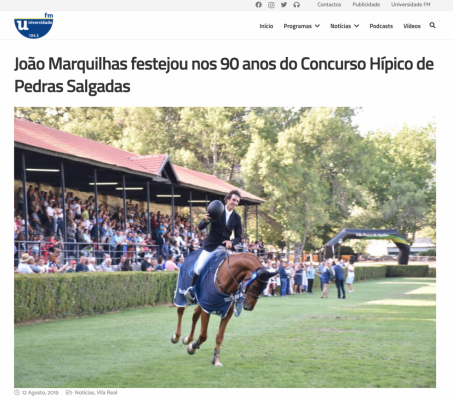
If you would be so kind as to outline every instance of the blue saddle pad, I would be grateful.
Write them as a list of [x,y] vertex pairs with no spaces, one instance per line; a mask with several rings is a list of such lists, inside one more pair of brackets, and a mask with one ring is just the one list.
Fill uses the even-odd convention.
[[[186,257],[184,262],[180,269],[178,277],[177,282],[176,288],[174,296],[174,304],[179,307],[184,307],[189,305],[187,300],[184,296],[185,291],[192,285],[193,276],[194,272],[194,267],[198,258],[202,251],[202,248],[191,253]],[[199,303],[195,302],[192,304],[195,305]]]
[[[219,267],[225,259],[225,255],[219,252],[219,255],[212,260],[205,266],[197,280],[194,289],[196,300],[192,305],[199,304],[205,312],[225,317],[232,303],[232,297],[219,291],[215,285],[215,279],[217,271]],[[184,307],[189,305],[187,300],[184,296],[185,291],[191,286],[192,282],[195,264],[202,250],[201,249],[189,254],[180,270],[174,300],[174,304],[179,307]]]

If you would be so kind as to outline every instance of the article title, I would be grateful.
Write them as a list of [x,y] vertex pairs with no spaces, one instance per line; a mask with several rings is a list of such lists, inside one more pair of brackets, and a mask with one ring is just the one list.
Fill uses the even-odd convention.
[[[357,71],[364,70],[379,71],[387,74],[395,71],[426,70],[430,71],[434,70],[434,62],[423,57],[417,60],[403,60],[396,57],[372,57],[368,60],[321,60],[304,57],[298,60],[291,59],[287,57],[281,60],[243,60],[225,57],[218,60],[176,60],[171,58],[142,60],[134,57],[130,60],[110,60],[105,57],[97,57],[93,60],[69,60],[58,57],[51,57],[46,61],[30,57],[22,60],[16,57],[14,71],[78,71],[85,74],[91,71],[156,71],[167,74],[178,71],[276,71],[292,71],[296,70],[311,71]],[[108,82],[92,82],[87,79],[81,80],[71,79],[64,82],[44,82],[40,79],[34,82],[28,82],[21,79],[15,79],[15,92],[38,93],[46,92],[51,93],[86,93],[90,96],[95,96],[100,93],[127,93],[131,91],[131,84],[127,82],[119,82],[112,79]]]

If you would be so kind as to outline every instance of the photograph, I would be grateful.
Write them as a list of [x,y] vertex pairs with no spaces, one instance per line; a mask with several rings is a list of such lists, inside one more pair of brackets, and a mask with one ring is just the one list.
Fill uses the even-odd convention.
[[419,108],[365,102],[360,106],[190,107],[90,107],[70,106],[14,107],[14,179],[14,387],[83,390],[126,388],[436,388],[436,105]]

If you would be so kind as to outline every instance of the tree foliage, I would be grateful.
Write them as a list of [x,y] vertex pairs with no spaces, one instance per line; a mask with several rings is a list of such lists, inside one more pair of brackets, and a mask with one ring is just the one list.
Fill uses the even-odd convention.
[[[344,107],[337,108],[183,107],[143,107],[139,108],[105,107],[86,108],[70,107],[23,107],[15,109],[15,116],[72,133],[138,154],[169,154],[173,163],[215,175],[265,199],[266,203],[259,207],[259,238],[269,243],[292,243],[296,252],[317,250],[342,228],[397,228],[411,243],[420,229],[428,230],[435,240],[436,216],[436,186],[435,173],[436,145],[434,124],[418,128],[404,127],[398,132],[372,132],[363,137],[352,123],[356,110]],[[255,212],[249,212],[249,237],[255,239]]]

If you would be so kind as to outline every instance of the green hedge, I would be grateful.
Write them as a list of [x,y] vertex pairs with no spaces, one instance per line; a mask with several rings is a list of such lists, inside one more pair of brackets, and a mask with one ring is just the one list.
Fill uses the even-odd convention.
[[421,256],[436,256],[436,249],[431,249],[423,252],[417,253]]
[[15,292],[15,322],[17,323],[42,319],[51,319],[72,316],[92,315],[134,307],[167,303],[172,301],[177,279],[177,273],[173,272],[153,273],[129,272],[120,272],[116,273],[89,273],[37,275],[14,275]]
[[[177,272],[150,273],[134,272],[120,272],[114,273],[40,274],[35,275],[27,274],[14,275],[15,293],[15,323],[44,319],[51,319],[74,316],[92,315],[134,307],[169,303],[172,302],[177,279]],[[436,277],[436,269],[425,265],[381,265],[377,266],[355,266],[355,282],[363,280],[405,276],[416,277]],[[315,276],[314,288],[320,288],[320,277]],[[347,275],[345,267],[345,278]]]
[[387,270],[386,277],[400,277],[404,276],[415,277],[426,277],[430,276],[429,273],[429,265],[387,265]]

